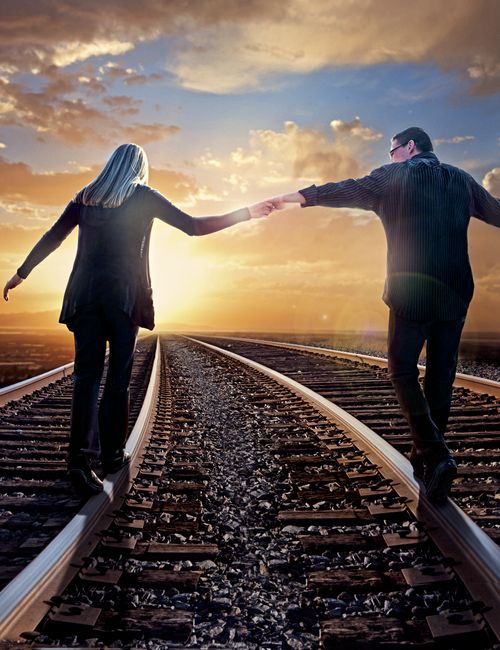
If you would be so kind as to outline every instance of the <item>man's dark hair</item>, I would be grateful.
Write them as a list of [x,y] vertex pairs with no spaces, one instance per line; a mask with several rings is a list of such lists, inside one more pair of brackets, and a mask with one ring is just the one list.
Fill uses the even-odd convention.
[[426,132],[419,127],[410,127],[393,136],[393,140],[397,140],[398,144],[405,144],[411,140],[413,140],[420,152],[426,152],[433,151],[433,146],[430,138]]

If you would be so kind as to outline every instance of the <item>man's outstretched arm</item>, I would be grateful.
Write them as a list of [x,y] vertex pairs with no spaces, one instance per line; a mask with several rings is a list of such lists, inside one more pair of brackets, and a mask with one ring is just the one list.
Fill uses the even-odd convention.
[[275,197],[271,200],[273,204],[275,209],[281,209],[285,207],[285,204],[292,203],[299,203],[300,205],[305,204],[306,200],[304,196],[299,192],[293,192],[285,195]]
[[500,227],[500,199],[493,197],[483,186],[478,183],[471,177],[472,185],[472,200],[470,210],[471,215],[491,225],[498,227]]
[[388,186],[390,175],[388,165],[374,170],[368,175],[364,177],[329,183],[319,186],[313,185],[295,192],[271,198],[271,200],[276,209],[284,208],[287,203],[299,203],[303,208],[318,205],[328,207],[346,207],[377,211],[381,196]]

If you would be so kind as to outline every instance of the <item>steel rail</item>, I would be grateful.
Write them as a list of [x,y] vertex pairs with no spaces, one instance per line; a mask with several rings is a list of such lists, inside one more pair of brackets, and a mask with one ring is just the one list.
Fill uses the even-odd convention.
[[33,630],[50,608],[49,599],[63,591],[66,586],[79,571],[78,559],[89,554],[100,540],[99,533],[103,527],[102,519],[115,510],[137,474],[142,450],[146,443],[153,419],[159,388],[161,364],[161,352],[159,336],[157,337],[156,350],[149,383],[141,410],[126,444],[126,449],[131,455],[131,463],[115,474],[106,476],[103,492],[88,499],[80,511],[38,556],[13,579],[0,593],[0,640],[18,640],[21,633],[26,630]]
[[[350,360],[386,368],[388,367],[388,362],[387,358],[346,351],[305,345],[241,337],[224,336],[202,335],[206,338],[212,338],[225,339],[250,343],[262,344],[267,346],[290,349],[339,358],[344,358]],[[487,394],[500,398],[500,382],[457,372],[453,386],[467,388],[475,392]],[[418,365],[420,375],[423,376],[425,372],[425,365]]]
[[[19,399],[24,396],[44,387],[60,379],[72,375],[74,368],[74,362],[70,362],[45,372],[41,374],[4,387],[0,389],[0,408],[10,401]],[[149,336],[149,333],[138,338],[138,340]],[[109,347],[106,351],[106,359],[109,355]]]
[[41,374],[13,384],[0,389],[0,406],[4,406],[7,402],[18,399],[34,391],[44,387],[56,381],[73,373],[74,362],[71,362]]
[[268,367],[237,354],[191,337],[185,337],[198,344],[239,362],[260,372],[292,390],[348,431],[355,445],[363,451],[369,459],[381,469],[383,475],[393,480],[393,489],[406,500],[406,505],[418,519],[426,525],[427,532],[444,556],[453,558],[456,562],[453,569],[460,577],[475,600],[483,602],[489,609],[482,614],[495,635],[500,639],[500,549],[450,498],[444,506],[435,507],[426,498],[421,489],[421,484],[414,479],[411,462],[377,434],[346,411],[307,387]]

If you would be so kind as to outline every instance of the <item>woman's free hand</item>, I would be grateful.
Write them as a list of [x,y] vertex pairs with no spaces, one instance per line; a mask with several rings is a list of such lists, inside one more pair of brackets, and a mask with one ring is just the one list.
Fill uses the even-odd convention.
[[16,287],[23,282],[24,278],[21,278],[17,273],[12,276],[12,277],[6,284],[4,288],[3,295],[5,301],[8,301],[8,294],[10,290]]

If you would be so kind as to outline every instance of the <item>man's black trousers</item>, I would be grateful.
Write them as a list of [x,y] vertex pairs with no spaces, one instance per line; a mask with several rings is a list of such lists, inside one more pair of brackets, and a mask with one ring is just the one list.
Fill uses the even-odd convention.
[[[442,455],[448,452],[443,440],[450,412],[452,389],[456,371],[460,338],[466,317],[455,320],[422,322],[405,319],[391,310],[389,318],[388,345],[389,374],[402,410],[410,426],[414,447],[425,455]],[[418,381],[419,373],[417,366],[419,357],[426,341],[426,365],[423,392]]]

